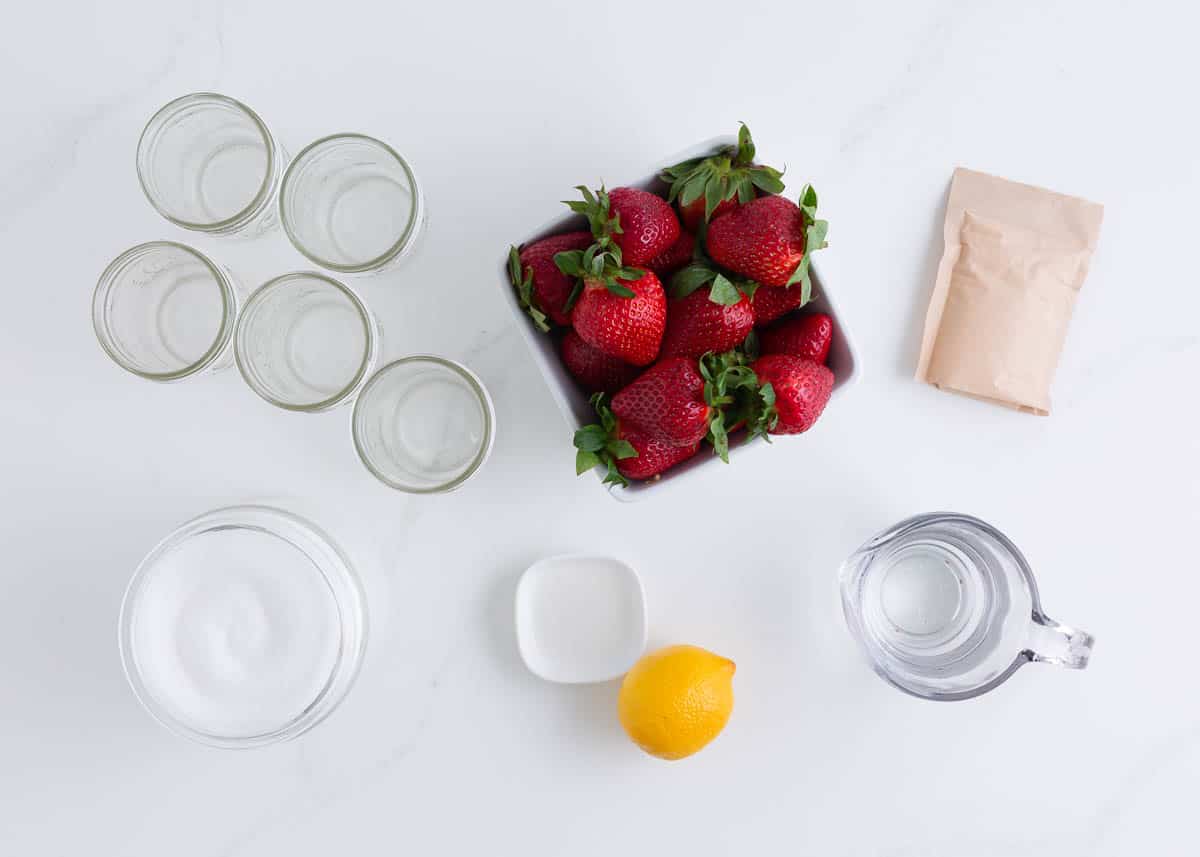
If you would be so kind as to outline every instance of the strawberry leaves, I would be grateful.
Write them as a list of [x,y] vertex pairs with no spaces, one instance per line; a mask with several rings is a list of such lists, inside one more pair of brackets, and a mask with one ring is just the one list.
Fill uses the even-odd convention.
[[510,246],[508,262],[508,271],[510,280],[516,291],[520,306],[530,315],[538,329],[547,333],[550,329],[547,315],[536,305],[533,294],[533,267],[526,267],[522,270],[519,252],[515,246]]
[[710,220],[714,211],[722,202],[736,198],[743,204],[755,198],[755,187],[767,194],[776,194],[785,190],[781,171],[769,166],[754,164],[756,149],[748,127],[741,122],[737,144],[723,149],[708,157],[688,160],[662,170],[660,176],[669,186],[667,200],[687,207],[699,200],[704,199],[704,222]]
[[744,356],[746,363],[751,363],[759,357],[761,352],[761,346],[759,336],[756,330],[752,329],[738,349]]
[[755,198],[754,181],[750,175],[744,175],[737,179],[737,196],[740,204],[744,204],[751,201]]
[[677,299],[685,297],[704,285],[713,281],[719,272],[705,261],[694,261],[674,274],[670,281],[670,296]]
[[810,270],[812,253],[828,246],[827,237],[829,226],[827,221],[816,219],[818,199],[816,191],[810,184],[806,184],[801,192],[798,202],[805,234],[804,253],[796,269],[784,286],[789,287],[800,282],[802,290],[802,305],[812,299],[812,288]]
[[602,250],[599,244],[593,244],[586,250],[563,251],[554,255],[554,263],[562,273],[580,279],[568,299],[566,311],[572,307],[582,287],[582,280],[590,280],[602,282],[612,293],[625,298],[632,298],[635,294],[633,290],[622,284],[618,280],[633,281],[645,276],[645,271],[637,268],[625,267],[620,264],[621,254],[620,248],[613,245],[612,250]]
[[718,273],[714,279],[709,294],[710,301],[723,306],[731,306],[739,302],[742,297],[742,292],[724,275]]
[[[683,179],[678,196],[680,204],[686,206],[699,199],[705,194],[708,181],[714,174],[714,167],[705,161],[693,171],[693,173]],[[674,201],[669,191],[668,202]]]
[[797,204],[805,214],[807,218],[805,223],[812,223],[815,219],[818,202],[817,193],[811,184],[806,184],[800,194]]
[[599,239],[603,236],[622,233],[619,221],[619,216],[611,214],[611,203],[604,186],[596,193],[584,185],[580,185],[575,188],[580,191],[584,200],[562,200],[573,212],[583,215],[587,218],[590,230]]
[[762,168],[750,172],[750,180],[755,187],[767,194],[778,194],[783,192],[785,186],[781,179],[782,173],[771,168]]
[[739,302],[743,294],[752,298],[759,285],[753,281],[733,277],[717,269],[709,260],[702,258],[689,264],[675,274],[670,280],[670,296],[677,299],[685,297],[703,286],[710,284],[709,298],[712,302],[725,306],[731,306]]
[[728,173],[711,177],[706,183],[704,188],[705,204],[705,222],[709,220],[719,204],[726,199],[735,195],[731,191]]
[[582,292],[583,280],[599,281],[612,293],[624,298],[634,298],[635,292],[617,280],[630,281],[640,279],[645,273],[643,269],[623,266],[622,251],[612,236],[623,234],[619,216],[611,213],[610,198],[603,186],[595,193],[581,184],[578,188],[584,200],[562,201],[573,211],[586,217],[596,241],[585,250],[565,251],[554,255],[554,263],[563,274],[579,279],[566,301],[564,312],[569,312]]
[[735,153],[734,164],[741,166],[747,166],[752,164],[756,154],[756,148],[749,129],[745,123],[741,121],[738,136],[737,147]]
[[617,469],[617,461],[639,456],[630,442],[617,437],[616,418],[606,404],[606,395],[597,393],[590,400],[600,419],[600,423],[587,425],[574,432],[574,444],[577,449],[576,460],[576,474],[579,475],[597,466],[603,465],[608,470],[603,483],[628,486],[628,481]]
[[700,359],[700,372],[705,381],[704,393],[705,401],[713,411],[706,437],[712,445],[716,454],[727,464],[729,445],[728,433],[730,425],[736,427],[743,418],[739,404],[760,389],[757,376],[749,366],[743,354],[736,349],[722,354],[707,353]]
[[700,372],[705,381],[705,401],[714,411],[706,438],[723,461],[728,462],[729,432],[744,426],[747,430],[746,442],[760,436],[770,442],[769,432],[778,425],[779,415],[775,407],[776,396],[771,382],[762,382],[751,366],[758,348],[753,332],[742,346],[722,354],[707,353],[700,361]]
[[772,384],[768,381],[755,388],[752,395],[747,398],[745,416],[748,433],[748,440],[761,436],[768,442],[771,442],[770,431],[775,428],[779,420],[779,415],[775,405],[776,397]]

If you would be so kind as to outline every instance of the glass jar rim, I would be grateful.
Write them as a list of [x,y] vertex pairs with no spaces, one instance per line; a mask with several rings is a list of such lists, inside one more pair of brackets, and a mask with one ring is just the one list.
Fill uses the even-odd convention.
[[[92,311],[93,329],[99,343],[108,356],[121,368],[137,376],[154,381],[175,381],[191,376],[211,365],[225,349],[233,338],[237,309],[237,297],[227,275],[201,251],[181,243],[168,240],[158,240],[139,244],[127,249],[112,260],[102,273],[93,292]],[[107,330],[106,296],[114,285],[116,275],[137,253],[157,249],[172,249],[184,252],[202,263],[208,269],[221,292],[222,302],[222,322],[211,345],[198,360],[178,370],[161,373],[146,372],[130,364],[113,344]]]
[[[422,196],[417,177],[406,159],[387,143],[377,138],[357,132],[342,132],[324,136],[310,143],[298,152],[290,161],[282,176],[278,201],[279,219],[290,242],[308,260],[321,267],[340,273],[363,273],[381,267],[399,255],[415,238],[422,206]],[[405,228],[395,242],[381,254],[367,261],[348,265],[327,260],[309,250],[299,239],[292,227],[286,208],[289,184],[298,165],[320,148],[343,140],[360,141],[379,147],[399,164],[404,172],[412,191],[412,202]]]
[[[145,196],[155,210],[168,221],[188,230],[211,233],[230,231],[247,222],[260,213],[269,202],[278,174],[278,152],[276,142],[267,125],[251,107],[236,99],[216,92],[200,91],[183,95],[170,101],[157,110],[147,122],[139,138],[136,153],[136,166],[139,183]],[[156,123],[189,102],[218,102],[242,112],[253,122],[266,147],[267,159],[265,175],[253,198],[246,206],[232,215],[219,221],[207,222],[188,221],[175,216],[159,204],[151,190],[143,170],[145,150],[150,140],[150,132]]]
[[[403,357],[391,362],[377,370],[363,387],[355,404],[351,422],[352,438],[358,457],[371,474],[388,487],[410,494],[427,494],[446,493],[458,489],[477,473],[490,455],[495,435],[495,416],[494,405],[485,386],[475,373],[464,365],[456,361],[434,355],[420,354]],[[371,459],[360,436],[360,424],[364,402],[369,402],[371,390],[391,372],[415,363],[431,363],[450,370],[464,379],[478,400],[484,415],[484,435],[478,451],[468,467],[459,475],[443,484],[423,488],[410,486],[393,479],[382,472]]]
[[[355,682],[365,652],[369,621],[361,585],[350,561],[332,539],[308,519],[276,507],[252,504],[219,508],[184,522],[162,539],[143,557],[125,589],[118,620],[118,646],[125,677],[137,700],[154,719],[174,733],[201,744],[226,749],[246,749],[260,747],[295,738],[317,725],[335,710]],[[245,736],[227,736],[200,731],[171,714],[143,682],[133,651],[133,621],[139,597],[158,560],[191,537],[220,529],[247,529],[283,539],[306,556],[328,586],[339,617],[340,637],[337,654],[328,679],[316,696],[298,715],[278,728],[260,734]],[[346,604],[337,596],[340,589],[346,593]],[[339,588],[331,578],[331,572],[338,577]]]
[[[268,403],[286,410],[301,412],[318,412],[330,409],[344,402],[361,387],[374,363],[378,347],[378,338],[373,316],[366,304],[352,289],[329,276],[317,271],[293,271],[272,278],[257,288],[246,301],[238,317],[234,339],[234,353],[236,365],[247,386]],[[255,381],[249,368],[249,361],[244,354],[244,332],[253,307],[260,302],[273,290],[301,280],[317,280],[336,289],[351,302],[358,314],[364,330],[365,344],[362,359],[351,380],[338,392],[318,402],[301,404],[291,403],[276,398]]]

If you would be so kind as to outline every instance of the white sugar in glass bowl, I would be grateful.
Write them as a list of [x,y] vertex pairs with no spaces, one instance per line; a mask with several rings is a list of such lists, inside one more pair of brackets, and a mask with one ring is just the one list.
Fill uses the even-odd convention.
[[345,697],[358,672],[366,645],[367,619],[360,585],[350,564],[336,546],[310,523],[288,512],[264,506],[240,506],[209,512],[179,527],[150,552],[133,575],[122,605],[119,626],[120,653],[129,683],[144,707],[161,723],[182,736],[212,746],[237,749],[263,746],[299,736],[327,717]]

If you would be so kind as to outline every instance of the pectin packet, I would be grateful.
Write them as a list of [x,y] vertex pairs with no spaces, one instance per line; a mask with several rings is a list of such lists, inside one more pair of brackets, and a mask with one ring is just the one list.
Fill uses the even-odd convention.
[[952,181],[944,225],[945,248],[929,306],[916,378],[937,387],[1042,416],[1050,412],[1050,389],[1076,299],[1096,245],[1103,214],[1100,204],[958,167]]

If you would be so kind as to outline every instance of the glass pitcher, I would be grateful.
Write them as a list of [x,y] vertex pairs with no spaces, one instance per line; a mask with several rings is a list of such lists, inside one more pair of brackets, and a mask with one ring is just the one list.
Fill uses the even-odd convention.
[[1045,662],[1079,670],[1087,666],[1093,644],[1092,635],[1049,619],[1042,611],[1032,570],[1016,546],[993,526],[970,516],[951,513],[932,513],[906,519],[871,539],[844,563],[840,572],[842,601],[847,623],[876,672],[891,684],[912,695],[932,700],[960,700],[980,695],[998,686],[1026,662]]

